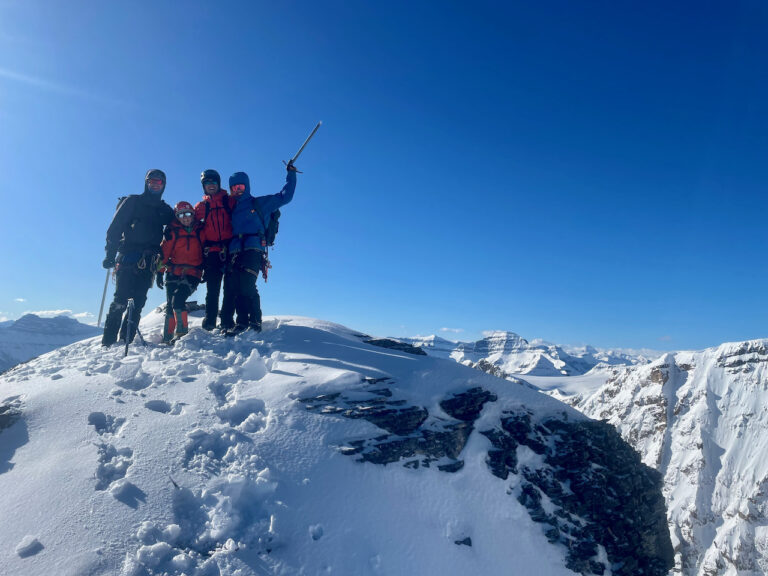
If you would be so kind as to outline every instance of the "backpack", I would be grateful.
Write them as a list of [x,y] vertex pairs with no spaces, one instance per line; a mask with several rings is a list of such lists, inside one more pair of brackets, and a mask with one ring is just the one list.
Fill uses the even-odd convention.
[[264,239],[268,247],[273,246],[279,227],[279,219],[281,215],[280,210],[276,210],[271,213],[269,219],[269,223],[267,224],[258,204],[257,200],[254,196],[252,199],[253,212],[257,213],[265,230],[265,234]]
[[[222,207],[227,214],[231,217],[232,213],[232,209],[229,204],[229,202],[226,198],[222,203]],[[206,199],[204,200],[205,208],[205,213],[203,221],[206,221],[211,211],[210,202]]]

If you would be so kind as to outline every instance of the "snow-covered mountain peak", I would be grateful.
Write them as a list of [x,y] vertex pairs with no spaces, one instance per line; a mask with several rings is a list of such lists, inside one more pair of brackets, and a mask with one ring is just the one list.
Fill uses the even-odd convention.
[[15,321],[10,322],[0,327],[0,374],[18,363],[23,362],[57,348],[101,333],[99,328],[81,323],[72,318],[61,316],[50,318],[43,318],[33,314],[27,314]]
[[[499,574],[518,573],[564,576],[570,574],[665,575],[672,553],[657,474],[640,463],[638,455],[607,425],[590,421],[576,411],[519,383],[499,379],[448,361],[366,344],[364,335],[332,323],[294,317],[265,318],[265,332],[228,339],[201,330],[195,316],[190,333],[173,348],[133,344],[126,358],[118,345],[104,351],[96,338],[56,350],[0,376],[0,508],[13,522],[0,524],[0,535],[13,552],[0,554],[0,573],[238,576],[273,574]],[[152,344],[160,339],[162,317],[154,312],[142,320],[142,334]]]
[[50,335],[83,335],[92,336],[94,332],[94,327],[79,322],[73,318],[63,315],[50,318],[45,318],[32,314],[26,314],[21,317],[11,324],[7,329],[16,333],[21,332]]
[[496,330],[484,333],[484,338],[478,342],[487,342],[487,346],[491,353],[499,353],[517,350],[528,347],[528,341],[516,333],[509,331]]
[[574,405],[593,418],[605,419],[619,429],[623,437],[641,453],[645,463],[656,468],[663,474],[674,543],[677,551],[676,572],[687,575],[730,574],[768,574],[768,460],[764,457],[768,449],[768,417],[764,408],[768,403],[768,339],[724,344],[706,350],[668,353],[646,365],[618,368],[603,386],[584,398],[575,400]]

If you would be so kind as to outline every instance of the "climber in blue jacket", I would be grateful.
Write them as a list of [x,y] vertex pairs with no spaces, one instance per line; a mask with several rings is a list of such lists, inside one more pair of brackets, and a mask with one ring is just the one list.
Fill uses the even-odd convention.
[[[286,184],[278,194],[255,197],[251,195],[249,177],[245,172],[235,172],[229,179],[232,230],[233,236],[229,246],[230,259],[229,278],[226,285],[231,292],[229,300],[234,304],[235,310],[222,310],[222,325],[234,325],[225,333],[230,337],[249,329],[257,332],[261,332],[262,314],[259,294],[256,283],[260,271],[265,278],[269,264],[267,259],[268,247],[272,245],[277,229],[278,210],[293,199],[296,185],[296,169],[290,162],[287,166]],[[233,324],[233,315],[236,310],[238,323]]]

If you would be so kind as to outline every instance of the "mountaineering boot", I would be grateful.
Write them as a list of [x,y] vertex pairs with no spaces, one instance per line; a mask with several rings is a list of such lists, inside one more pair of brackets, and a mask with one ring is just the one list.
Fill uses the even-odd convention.
[[176,322],[176,324],[173,339],[175,341],[179,339],[188,333],[188,312],[182,309],[173,310]]
[[176,325],[176,320],[174,315],[166,315],[164,323],[162,342],[165,343],[170,343],[174,336],[174,332]]
[[202,328],[207,331],[212,331],[216,326],[216,320],[215,315],[212,320],[206,315],[202,323]]
[[234,314],[234,310],[230,313],[226,313],[222,310],[220,317],[220,321],[219,326],[222,332],[226,332],[230,330],[235,327]]
[[102,346],[107,347],[113,344],[117,341],[117,336],[120,329],[123,314],[126,308],[125,304],[120,304],[113,302],[110,306],[106,319],[105,318],[104,330],[102,338]]
[[254,322],[249,324],[249,329],[257,333],[259,333],[262,331],[262,327],[261,322]]
[[235,327],[235,323],[233,317],[222,317],[218,327],[222,333],[226,333],[231,330]]
[[229,329],[225,332],[225,336],[229,337],[233,337],[238,335],[242,333],[248,329],[248,325],[240,324],[236,324],[235,326]]

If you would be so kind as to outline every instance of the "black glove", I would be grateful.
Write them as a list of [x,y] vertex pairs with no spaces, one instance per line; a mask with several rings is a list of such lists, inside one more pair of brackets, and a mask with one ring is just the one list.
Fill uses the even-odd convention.
[[104,269],[109,269],[114,267],[115,265],[115,258],[116,257],[107,255],[103,261],[102,265]]
[[156,276],[156,283],[158,287],[158,288],[163,289],[164,287],[163,273],[158,273]]

